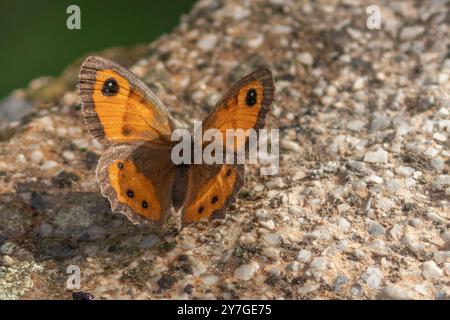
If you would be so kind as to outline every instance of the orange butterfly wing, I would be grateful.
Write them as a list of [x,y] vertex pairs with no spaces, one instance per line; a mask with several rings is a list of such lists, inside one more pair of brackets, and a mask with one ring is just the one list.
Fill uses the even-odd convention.
[[97,175],[103,195],[110,199],[112,211],[124,213],[133,223],[152,223],[160,226],[166,221],[172,201],[172,193],[176,172],[176,166],[171,162],[170,155],[171,149],[167,146],[157,146],[148,143],[137,146],[126,144],[119,145],[109,149],[101,156],[97,170]]
[[115,63],[100,57],[88,57],[82,65],[79,77],[80,94],[82,101],[84,118],[88,129],[94,137],[108,148],[100,158],[97,170],[97,176],[103,195],[110,199],[112,211],[124,213],[132,222],[160,225],[166,220],[172,201],[172,192],[176,171],[170,157],[171,146],[170,135],[178,125],[161,102],[142,81],[129,71]]
[[[223,144],[226,145],[226,129],[261,129],[264,125],[266,115],[274,98],[274,88],[271,72],[267,69],[259,69],[242,79],[231,87],[209,115],[203,121],[202,125],[203,133],[209,129],[219,129],[224,138]],[[244,182],[244,165],[225,164],[221,165],[191,165],[188,170],[186,195],[182,215],[182,223],[186,224],[205,219],[223,218],[229,206],[235,199]],[[236,139],[234,143],[234,151],[241,147],[241,141]]]
[[84,118],[88,129],[97,140],[106,145],[131,142],[149,142],[153,144],[170,144],[170,135],[176,126],[175,121],[170,115],[162,103],[141,80],[137,78],[134,74],[117,64],[104,58],[92,56],[87,58],[81,68],[79,79],[80,94],[82,101]]
[[[265,117],[274,98],[274,93],[273,78],[269,69],[261,68],[256,71],[248,75],[236,83],[229,89],[207,117],[203,121],[202,126],[203,132],[209,129],[219,129],[224,139],[222,144],[226,145],[226,130],[231,129],[235,130],[240,129],[244,130],[253,129],[257,130],[263,127],[265,123]],[[247,142],[248,139],[241,141],[235,139],[231,142],[234,143],[234,151],[243,146],[241,142]]]
[[182,220],[183,225],[205,219],[211,220],[213,219],[224,218],[227,210],[230,205],[235,199],[244,182],[244,165],[207,165],[199,164],[197,165],[192,165],[189,169],[187,182],[186,199],[185,204],[183,209]]

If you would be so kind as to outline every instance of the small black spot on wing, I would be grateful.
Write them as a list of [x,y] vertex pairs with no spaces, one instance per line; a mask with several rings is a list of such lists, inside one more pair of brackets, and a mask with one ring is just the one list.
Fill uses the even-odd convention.
[[248,90],[246,94],[246,105],[250,107],[256,104],[257,100],[257,93],[256,89],[252,88]]

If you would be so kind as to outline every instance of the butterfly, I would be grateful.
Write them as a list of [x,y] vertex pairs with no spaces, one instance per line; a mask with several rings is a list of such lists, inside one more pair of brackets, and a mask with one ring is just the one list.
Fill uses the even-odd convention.
[[[79,87],[85,124],[88,130],[106,149],[99,159],[96,173],[102,194],[109,199],[112,211],[122,213],[133,223],[150,225],[160,229],[166,221],[172,207],[177,211],[181,209],[181,222],[182,226],[205,219],[209,220],[224,218],[231,203],[235,201],[237,194],[243,185],[245,172],[243,164],[203,164],[175,165],[171,158],[171,151],[176,142],[171,140],[172,133],[178,128],[185,126],[180,120],[172,116],[160,100],[135,74],[114,62],[98,56],[89,56],[82,65],[79,76]],[[274,98],[274,88],[272,74],[268,69],[261,68],[246,76],[232,86],[202,122],[203,131],[212,128],[223,132],[227,129],[259,129],[264,126],[266,115]]]

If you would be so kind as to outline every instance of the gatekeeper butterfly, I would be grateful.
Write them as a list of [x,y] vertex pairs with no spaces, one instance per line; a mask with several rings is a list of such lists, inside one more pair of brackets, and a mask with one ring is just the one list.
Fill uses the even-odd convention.
[[[244,164],[203,164],[175,165],[171,158],[171,151],[175,143],[170,137],[174,130],[183,126],[182,122],[171,115],[160,100],[136,75],[116,63],[100,57],[92,56],[86,59],[82,65],[79,77],[79,85],[83,113],[86,125],[92,136],[107,148],[100,158],[96,173],[103,195],[109,199],[113,211],[123,213],[132,223],[153,225],[160,228],[167,219],[171,208],[181,211],[182,225],[205,219],[223,218],[244,182]],[[266,115],[274,98],[274,86],[271,72],[267,69],[261,68],[242,79],[233,85],[202,122],[203,131],[214,127],[224,133],[226,129],[261,129],[264,125]]]

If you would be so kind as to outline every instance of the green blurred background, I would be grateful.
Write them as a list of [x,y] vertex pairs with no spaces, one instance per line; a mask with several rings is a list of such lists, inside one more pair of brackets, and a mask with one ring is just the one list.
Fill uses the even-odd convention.
[[[69,1],[63,0],[54,1],[46,0],[35,1],[23,0],[16,0],[12,1],[0,0],[0,100],[14,89],[26,86],[34,78],[45,75],[58,75],[65,67],[83,54],[114,46],[132,46],[137,44],[150,42],[162,34],[170,31],[178,22],[182,14],[189,12],[195,0],[140,1],[134,0],[125,1],[121,0],[73,0]],[[81,10],[81,30],[69,30],[66,26],[66,21],[69,16],[66,12],[67,7],[72,4],[78,5]]]

